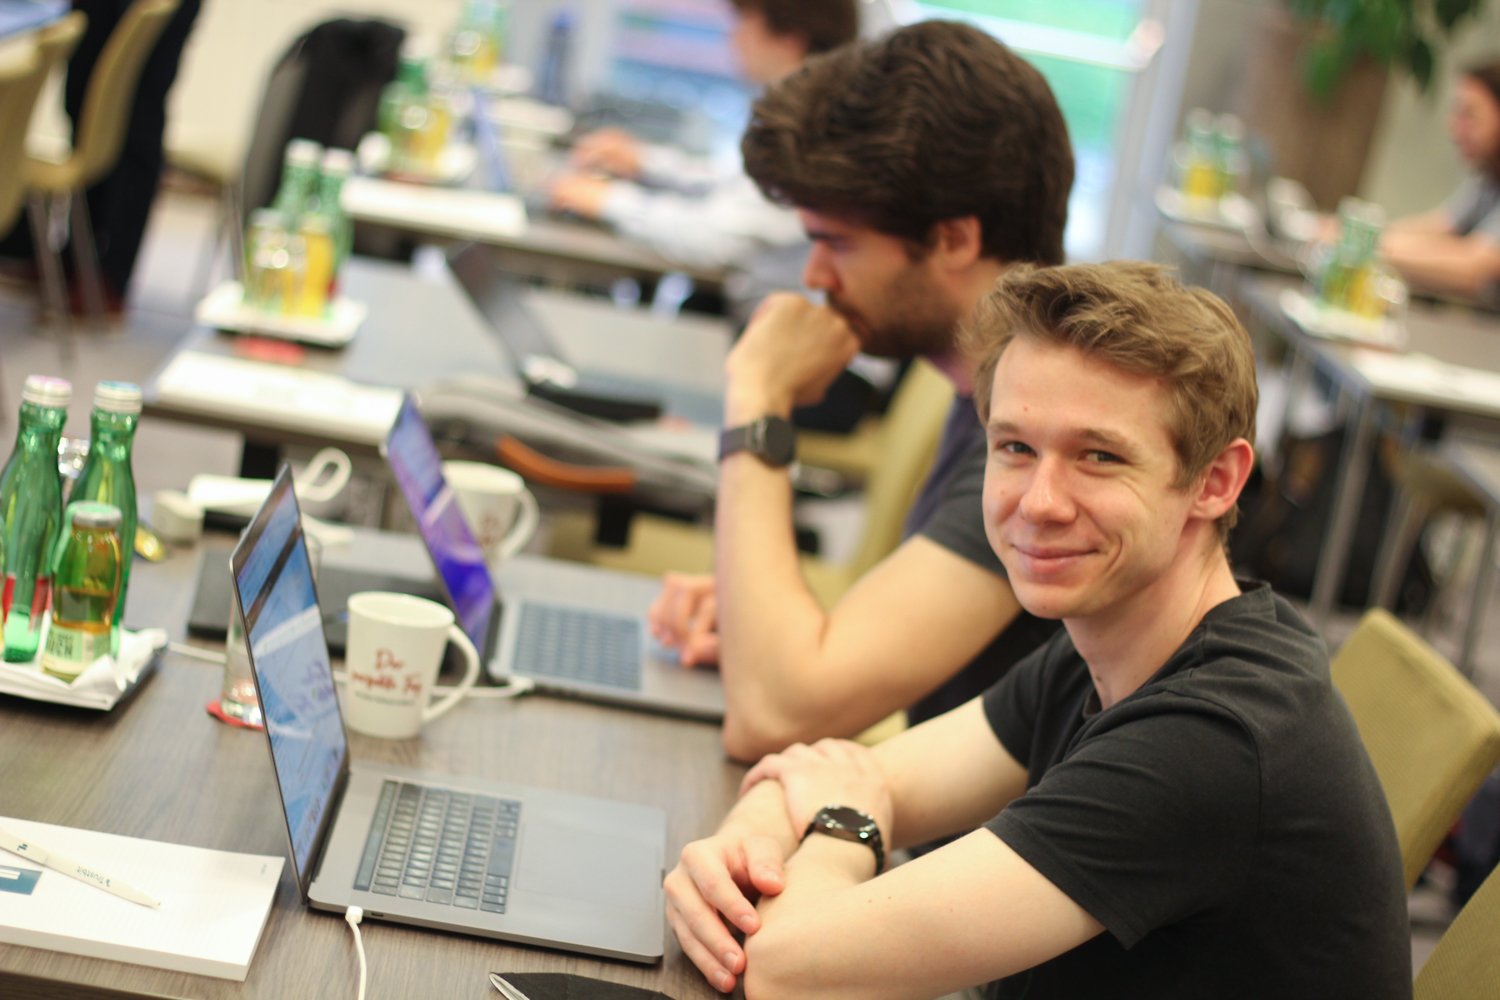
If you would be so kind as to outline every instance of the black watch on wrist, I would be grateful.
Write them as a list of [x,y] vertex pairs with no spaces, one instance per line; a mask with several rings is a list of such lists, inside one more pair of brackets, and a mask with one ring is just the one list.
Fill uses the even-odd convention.
[[795,456],[795,430],[788,420],[775,416],[765,416],[744,425],[724,430],[720,435],[718,456],[720,460],[742,451],[747,451],[755,455],[771,468],[782,468],[791,463]]
[[873,850],[875,857],[875,874],[880,874],[884,866],[885,855],[882,836],[878,826],[872,817],[852,807],[830,805],[821,808],[808,825],[803,835],[803,839],[816,832],[847,841],[866,844]]

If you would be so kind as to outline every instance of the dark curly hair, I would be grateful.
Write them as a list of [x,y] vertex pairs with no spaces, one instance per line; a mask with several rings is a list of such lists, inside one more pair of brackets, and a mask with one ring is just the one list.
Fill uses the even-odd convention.
[[852,45],[810,60],[802,69],[769,89],[755,105],[741,145],[746,171],[771,200],[851,219],[920,247],[928,246],[935,223],[974,214],[981,224],[983,253],[1006,262],[1060,263],[1074,164],[1066,126],[1051,90],[1039,72],[998,41],[969,25],[929,20],[900,29],[875,42]]
[[858,29],[858,14],[855,0],[729,0],[738,11],[759,13],[773,32],[779,35],[799,34],[806,39],[809,55],[830,51],[855,39]]

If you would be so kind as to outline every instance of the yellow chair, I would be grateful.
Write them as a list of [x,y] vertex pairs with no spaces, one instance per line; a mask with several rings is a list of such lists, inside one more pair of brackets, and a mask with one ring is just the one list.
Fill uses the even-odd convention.
[[[863,534],[850,561],[837,564],[814,558],[804,558],[801,565],[809,587],[825,607],[835,602],[849,586],[899,544],[904,520],[931,465],[953,396],[951,383],[927,362],[914,362],[898,390],[882,423],[879,455],[866,484]],[[632,518],[630,541],[624,549],[593,547],[586,559],[598,565],[655,575],[670,571],[707,572],[713,567],[713,534],[704,527],[643,515]]]
[[1348,704],[1384,790],[1394,820],[1408,888],[1416,882],[1441,841],[1490,770],[1500,761],[1500,713],[1448,662],[1389,613],[1372,608],[1332,661],[1332,680]]
[[27,159],[26,182],[31,194],[32,227],[48,305],[66,318],[68,308],[61,273],[60,247],[61,219],[56,218],[65,203],[71,203],[73,247],[85,303],[95,322],[104,320],[102,285],[93,234],[84,197],[84,190],[113,169],[121,152],[139,78],[146,59],[180,0],[136,0],[111,34],[91,75],[79,119],[75,126],[73,147],[63,158],[55,160],[34,155]]
[[1491,873],[1444,933],[1416,977],[1413,1000],[1493,1000],[1500,995],[1500,868]]
[[69,55],[81,36],[87,20],[82,13],[72,12],[57,22],[37,31],[32,48],[13,64],[0,71],[0,233],[8,232],[16,221],[26,190],[26,136],[38,96],[53,68]]

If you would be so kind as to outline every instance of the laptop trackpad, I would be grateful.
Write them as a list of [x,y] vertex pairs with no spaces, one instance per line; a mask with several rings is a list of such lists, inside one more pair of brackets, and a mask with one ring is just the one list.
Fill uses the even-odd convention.
[[654,852],[649,846],[571,827],[544,823],[529,823],[526,833],[526,842],[517,872],[517,890],[604,902],[634,904],[654,892],[653,877],[659,877]]

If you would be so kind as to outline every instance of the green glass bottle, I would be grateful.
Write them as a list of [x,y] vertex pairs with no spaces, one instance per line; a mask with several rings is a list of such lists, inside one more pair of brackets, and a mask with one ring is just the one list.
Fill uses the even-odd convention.
[[0,599],[0,615],[3,619],[4,661],[29,662],[35,658],[50,597],[52,551],[61,527],[63,510],[61,480],[58,467],[58,448],[71,396],[71,385],[64,379],[33,375],[24,384],[16,445],[0,476],[0,543],[3,547],[5,577]]
[[122,553],[120,571],[119,599],[115,602],[111,624],[116,641],[130,578],[137,522],[137,502],[131,457],[134,436],[142,405],[142,389],[136,384],[118,381],[102,381],[96,386],[91,417],[91,441],[88,456],[70,495],[70,501],[95,501],[116,507],[120,514],[119,530]]
[[118,651],[117,608],[123,597],[123,569],[120,510],[109,504],[90,502],[70,502],[66,512],[67,528],[59,538],[53,563],[54,592],[52,618],[40,664],[44,672],[70,682],[101,656]]
[[322,160],[318,212],[329,220],[334,249],[333,270],[328,293],[329,304],[336,300],[338,293],[338,276],[352,249],[353,225],[342,207],[342,190],[354,167],[354,155],[347,150],[332,148],[325,150]]
[[315,195],[322,150],[321,144],[307,139],[292,139],[286,146],[281,181],[272,207],[281,214],[284,227],[289,231],[293,231],[306,208],[309,198]]

